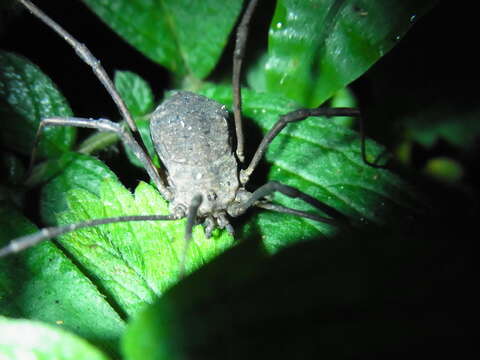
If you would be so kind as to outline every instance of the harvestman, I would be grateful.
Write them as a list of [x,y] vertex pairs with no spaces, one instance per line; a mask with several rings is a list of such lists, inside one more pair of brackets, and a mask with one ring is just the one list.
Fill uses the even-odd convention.
[[[203,221],[207,238],[215,228],[225,229],[233,234],[233,229],[228,220],[228,216],[236,217],[246,212],[248,208],[255,206],[331,224],[344,223],[341,214],[314,198],[290,186],[272,180],[253,192],[249,192],[244,188],[270,143],[287,124],[303,120],[311,116],[359,116],[359,110],[352,108],[323,108],[301,109],[282,115],[262,140],[248,166],[244,167],[244,136],[242,130],[240,77],[249,23],[258,0],[250,0],[237,29],[233,60],[233,108],[237,147],[234,155],[231,147],[227,121],[228,111],[218,102],[190,92],[178,91],[156,108],[151,117],[150,126],[151,136],[156,150],[168,173],[168,183],[164,182],[146,152],[143,143],[139,142],[138,130],[126,106],[100,63],[83,44],[79,42],[28,0],[17,0],[72,46],[78,55],[92,70],[111,96],[128,127],[105,119],[90,119],[71,117],[55,117],[42,119],[36,137],[29,166],[33,165],[40,136],[45,126],[73,126],[113,132],[131,149],[144,166],[147,173],[164,199],[170,202],[170,215],[143,215],[96,219],[62,226],[44,228],[38,232],[12,240],[8,245],[0,250],[0,257],[21,251],[38,243],[78,229],[113,223],[133,221],[155,221],[174,220],[186,217],[185,247],[191,238],[193,225]],[[263,199],[274,192],[280,192],[289,197],[298,198],[327,213],[330,217],[321,216],[271,203]],[[360,128],[362,160],[370,166],[381,167],[366,161],[364,129]]]

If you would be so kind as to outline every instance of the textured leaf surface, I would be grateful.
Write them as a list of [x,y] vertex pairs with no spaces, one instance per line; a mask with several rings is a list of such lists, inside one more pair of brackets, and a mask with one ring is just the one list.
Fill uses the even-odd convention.
[[[72,114],[68,104],[51,80],[26,58],[9,52],[0,51],[0,110],[1,124],[0,139],[3,144],[26,155],[30,154],[37,129],[42,118],[57,116],[71,116]],[[50,127],[44,131],[40,142],[39,151],[40,156],[47,157],[55,156],[71,148],[74,142],[76,132],[74,128],[60,127]]]
[[433,6],[435,1],[427,0],[363,1],[323,0],[304,1],[292,0],[278,0],[275,12],[271,25],[269,35],[268,55],[264,62],[266,90],[283,95],[295,100],[304,106],[318,106],[340,89],[358,77],[395,45],[412,25],[415,20]]
[[227,3],[219,0],[204,0],[200,1],[178,0],[161,0],[155,1],[133,0],[84,0],[84,2],[114,30],[146,56],[156,62],[166,67],[175,74],[182,76],[192,76],[201,79],[208,75],[217,62],[226,43],[230,32],[234,25],[242,4],[242,0],[231,0]]
[[53,360],[104,360],[108,358],[94,347],[84,340],[67,332],[38,322],[22,320],[14,320],[0,317],[0,351],[0,358],[5,359],[36,359],[40,360],[44,359]]
[[[185,220],[169,222],[165,221],[151,222],[127,223],[108,225],[82,230],[62,237],[61,243],[78,261],[97,285],[101,287],[108,299],[116,304],[121,313],[133,315],[146,304],[150,303],[178,280],[184,246],[184,236]],[[44,216],[51,221],[62,224],[73,223],[88,219],[111,217],[123,215],[158,214],[168,214],[169,210],[166,203],[154,188],[141,182],[133,195],[116,180],[114,175],[105,169],[104,173],[91,171],[99,166],[97,160],[82,158],[63,173],[48,184],[43,191]],[[190,272],[231,246],[233,239],[225,233],[217,234],[210,239],[206,239],[201,227],[196,227],[191,245],[187,254],[186,268]]]

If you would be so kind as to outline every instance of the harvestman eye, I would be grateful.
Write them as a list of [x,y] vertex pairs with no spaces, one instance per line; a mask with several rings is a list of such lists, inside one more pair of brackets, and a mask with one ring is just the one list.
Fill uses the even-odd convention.
[[[245,162],[241,109],[241,71],[250,22],[258,0],[252,0],[248,3],[236,32],[236,40],[233,58],[233,76],[232,80],[234,121],[235,125],[236,149],[232,149],[232,136],[228,130],[228,113],[224,105],[206,97],[185,91],[178,91],[162,103],[151,115],[150,130],[153,143],[160,159],[167,171],[168,181],[164,181],[148,156],[144,145],[136,140],[140,136],[132,136],[138,131],[130,113],[100,63],[83,44],[79,42],[28,0],[18,0],[37,17],[69,43],[81,59],[90,66],[93,72],[109,93],[128,127],[123,126],[107,119],[91,119],[72,117],[55,117],[42,119],[38,129],[31,156],[30,167],[34,164],[39,139],[46,126],[70,126],[88,128],[116,133],[126,147],[130,148],[143,165],[148,175],[164,199],[170,202],[170,215],[140,215],[98,219],[62,226],[45,228],[38,232],[14,239],[5,247],[0,250],[0,257],[21,251],[38,243],[82,228],[129,221],[164,221],[187,218],[185,236],[185,250],[191,237],[193,225],[203,222],[208,238],[216,227],[234,233],[228,218],[242,215],[251,207],[255,206],[338,226],[347,226],[348,221],[341,213],[303,192],[290,186],[274,181],[268,182],[253,192],[247,191],[245,187],[270,143],[289,123],[301,121],[309,117],[360,116],[359,110],[352,108],[327,108],[321,107],[296,110],[281,116],[263,139],[249,162]],[[326,213],[327,217],[275,204],[265,199],[276,191],[292,198],[297,198]],[[361,155],[364,162],[372,167],[381,167],[366,160],[364,133],[361,120]]]

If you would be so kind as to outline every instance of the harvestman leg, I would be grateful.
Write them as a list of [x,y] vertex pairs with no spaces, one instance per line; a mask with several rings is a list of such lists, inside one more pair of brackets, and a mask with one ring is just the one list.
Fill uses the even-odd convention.
[[95,219],[62,226],[45,228],[40,231],[27,235],[19,237],[13,240],[6,246],[0,249],[0,258],[11,254],[20,252],[41,242],[79,229],[115,223],[137,221],[148,221],[171,220],[177,220],[177,216],[172,215],[145,215],[123,216],[109,218]]
[[[246,184],[262,157],[266,151],[268,146],[271,142],[289,123],[301,121],[311,116],[315,117],[324,116],[328,117],[343,116],[359,116],[360,114],[359,110],[354,108],[330,108],[318,107],[320,108],[302,109],[296,110],[281,116],[275,124],[263,138],[252,159],[248,167],[240,172],[240,180],[242,184]],[[362,133],[361,144],[361,150],[363,161],[369,165],[375,167],[383,167],[367,161],[365,151],[365,139]]]
[[[365,164],[375,168],[385,168],[385,166],[376,164],[367,160],[366,155],[365,134],[363,121],[358,110],[353,108],[317,108],[313,109],[301,109],[282,116],[278,122],[265,137],[258,149],[248,168],[243,173],[243,181],[241,177],[242,184],[245,184],[265,151],[267,146],[278,133],[285,127],[286,123],[303,120],[309,116],[325,116],[329,117],[338,116],[354,116],[359,118],[359,130],[361,138],[361,156]],[[236,154],[240,162],[244,163],[244,139],[242,126],[241,107],[241,88],[240,83],[242,62],[243,62],[250,21],[258,1],[256,0],[251,0],[247,7],[239,25],[237,29],[235,47],[233,57],[233,75],[232,79],[233,101],[233,107],[237,144]]]
[[88,119],[72,117],[53,117],[51,118],[43,119],[40,124],[37,132],[30,162],[32,165],[35,159],[37,146],[44,127],[47,126],[69,126],[95,129],[101,131],[107,131],[115,133],[127,147],[131,149],[144,166],[148,174],[165,200],[171,200],[171,193],[164,184],[158,173],[157,169],[153,165],[150,158],[128,130],[124,129],[122,125],[106,119]]
[[235,48],[233,55],[233,75],[232,80],[233,102],[234,119],[236,132],[237,146],[236,153],[239,160],[242,164],[244,161],[244,140],[242,124],[241,109],[241,90],[240,86],[241,68],[244,57],[246,41],[248,36],[249,24],[258,1],[256,0],[251,0],[237,28]]
[[[348,221],[344,215],[314,198],[292,187],[273,181],[271,181],[261,187],[254,192],[251,197],[242,207],[244,210],[253,205],[271,210],[290,214],[311,219],[316,221],[333,224],[341,222],[347,225]],[[328,117],[339,116],[360,116],[359,110],[354,108],[321,108],[303,109],[296,110],[281,116],[279,119],[262,140],[249,165],[246,169],[240,171],[240,180],[242,184],[246,184],[272,140],[290,123],[304,120],[311,116],[324,116]],[[276,191],[280,192],[292,198],[298,198],[323,211],[333,218],[329,218],[323,217],[298,210],[285,207],[280,205],[268,203],[257,203],[258,200]],[[362,131],[361,150],[363,161],[368,164],[375,167],[382,167],[377,165],[369,163],[366,158],[365,151],[365,140]]]
[[[69,44],[70,44],[82,61],[91,67],[94,74],[104,86],[116,105],[122,117],[127,123],[129,127],[134,134],[138,134],[138,130],[134,121],[124,102],[116,90],[112,82],[104,69],[101,65],[100,61],[96,59],[86,46],[78,41],[70,34],[58,24],[32,3],[28,0],[18,0],[31,12],[59,35]],[[150,158],[145,154],[147,153],[143,143],[136,141],[135,147],[138,151],[137,156],[141,156],[141,160],[150,176],[157,186],[159,190],[166,199],[169,199],[164,183],[160,178],[157,171]],[[36,152],[36,144],[35,146],[32,152]]]
[[28,0],[17,0],[20,2],[34,15],[42,21],[53,30],[69,44],[70,44],[77,54],[86,64],[90,66],[95,75],[104,86],[114,101],[122,116],[126,121],[133,132],[137,132],[138,131],[135,123],[124,102],[116,90],[112,82],[104,69],[101,65],[100,61],[96,59],[86,46],[78,41],[57,23],[48,16],[31,2]]
[[[265,184],[254,191],[249,199],[245,203],[241,205],[243,212],[252,206],[260,207],[279,212],[287,213],[301,217],[309,218],[315,221],[332,224],[347,224],[348,222],[347,218],[342,214],[333,208],[321,202],[315,198],[295,188],[276,181],[270,181]],[[328,214],[331,218],[321,216],[271,203],[258,203],[256,202],[275,192],[279,192],[291,198],[297,198]]]
[[[83,228],[122,222],[135,221],[143,221],[176,220],[185,216],[185,214],[171,214],[167,215],[147,215],[123,216],[90,220],[78,223],[61,226],[45,228],[38,232],[20,237],[13,240],[5,247],[0,249],[0,257],[19,252],[25,249],[35,245],[45,240],[51,239],[60,235]],[[57,118],[48,118],[41,121],[35,140],[35,144],[37,144],[45,126],[70,126],[97,129],[99,131],[107,131],[114,132],[122,141],[127,146],[132,150],[140,161],[145,165],[146,161],[148,157],[129,131],[119,124],[106,119],[98,119],[96,120],[72,117],[68,118],[59,117]],[[146,165],[146,170],[162,195],[167,199],[171,196],[169,190],[165,188],[155,168],[152,173]],[[198,208],[201,203],[201,197],[198,206],[193,203],[189,210],[185,237],[187,240],[191,237],[192,229]],[[31,162],[34,161],[35,152],[32,152]]]
[[185,268],[187,252],[191,241],[193,227],[196,223],[197,216],[198,210],[201,205],[203,201],[203,198],[201,194],[198,194],[193,197],[187,213],[187,220],[185,230],[184,243],[184,247],[182,253],[180,275],[182,278],[185,276],[186,270]]

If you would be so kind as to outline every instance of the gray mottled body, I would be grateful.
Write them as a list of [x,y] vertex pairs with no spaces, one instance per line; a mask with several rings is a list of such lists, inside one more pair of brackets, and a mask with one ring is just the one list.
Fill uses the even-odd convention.
[[170,203],[171,211],[177,213],[188,209],[195,195],[201,194],[204,199],[198,211],[199,217],[209,217],[218,218],[219,214],[224,212],[235,199],[239,186],[237,162],[232,150],[230,133],[228,127],[228,112],[224,105],[203,96],[184,91],[180,91],[175,93],[158,107],[152,115],[150,124],[151,136],[157,152],[168,173],[169,189],[173,196]]

